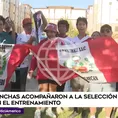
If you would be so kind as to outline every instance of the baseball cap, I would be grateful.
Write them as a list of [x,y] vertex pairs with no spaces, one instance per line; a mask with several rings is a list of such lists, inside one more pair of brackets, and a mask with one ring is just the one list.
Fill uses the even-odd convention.
[[32,24],[32,19],[30,18],[25,18],[22,22],[23,26],[27,24]]

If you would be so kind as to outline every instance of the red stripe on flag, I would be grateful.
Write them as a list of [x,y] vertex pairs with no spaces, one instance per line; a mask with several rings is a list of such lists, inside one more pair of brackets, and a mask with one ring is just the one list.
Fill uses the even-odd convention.
[[11,78],[13,73],[18,66],[22,63],[24,59],[29,53],[30,52],[28,48],[24,45],[15,45],[12,50],[8,63],[7,70],[7,77],[5,87],[7,86],[9,81],[10,81]]
[[104,38],[99,38],[95,40],[91,41],[89,41],[89,46],[91,53],[94,58],[96,65],[101,72],[102,72],[105,77],[108,83],[109,82],[118,82],[118,45],[115,41],[114,39],[106,37],[102,37]]

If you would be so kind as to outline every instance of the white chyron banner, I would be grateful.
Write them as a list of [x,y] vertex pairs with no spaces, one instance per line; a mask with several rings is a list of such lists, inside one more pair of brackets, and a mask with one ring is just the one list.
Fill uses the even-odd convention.
[[112,92],[113,93],[105,92],[96,92],[92,93],[88,92],[61,92],[63,93],[57,92],[32,92],[34,93],[28,92],[23,92],[19,93],[13,92],[12,93],[8,92],[2,92],[0,95],[0,107],[10,108],[14,107],[16,108],[17,106],[22,107],[39,107],[37,106],[44,107],[117,107],[118,105],[118,101],[117,103],[118,97],[118,93]]

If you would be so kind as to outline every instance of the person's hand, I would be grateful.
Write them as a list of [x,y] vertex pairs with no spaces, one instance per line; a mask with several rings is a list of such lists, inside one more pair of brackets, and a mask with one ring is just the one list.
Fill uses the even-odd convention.
[[10,24],[13,31],[15,30],[15,25],[13,21],[12,20]]
[[41,14],[42,15],[43,14],[42,11],[38,11],[37,14]]
[[36,41],[36,39],[33,35],[32,37],[31,35],[30,40],[35,41]]
[[32,70],[30,71],[29,72],[27,76],[28,80],[29,79],[33,78],[33,71]]
[[43,15],[43,12],[42,11],[38,11],[37,13],[36,11],[36,16],[38,16],[38,19],[41,19]]
[[36,39],[34,36],[31,36],[29,40],[28,39],[27,44],[32,45],[33,42],[37,40]]
[[36,37],[36,33],[35,29],[32,29],[31,35],[32,37]]

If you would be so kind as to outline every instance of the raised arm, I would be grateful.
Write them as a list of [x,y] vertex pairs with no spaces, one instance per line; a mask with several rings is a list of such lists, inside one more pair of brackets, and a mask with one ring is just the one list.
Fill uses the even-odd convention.
[[32,36],[30,38],[26,43],[32,45],[33,42],[36,41],[36,38]]
[[13,21],[11,21],[11,25],[12,31],[11,35],[13,40],[16,40],[16,34],[15,29],[15,25]]
[[34,71],[37,67],[37,61],[35,57],[33,56],[31,61],[30,70],[30,71]]
[[43,23],[41,27],[41,30],[44,31],[44,30],[47,25],[47,21],[43,13],[41,12],[42,21]]
[[39,13],[40,18],[42,21],[41,20],[42,23],[40,27],[40,25],[36,28],[41,28],[39,29],[43,32],[45,28],[47,25],[47,21],[43,13],[41,12],[43,11],[39,11],[35,13],[34,16],[36,20],[38,16],[37,16]]

